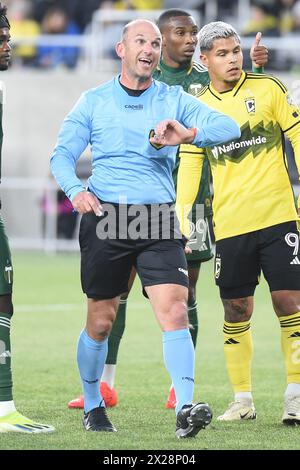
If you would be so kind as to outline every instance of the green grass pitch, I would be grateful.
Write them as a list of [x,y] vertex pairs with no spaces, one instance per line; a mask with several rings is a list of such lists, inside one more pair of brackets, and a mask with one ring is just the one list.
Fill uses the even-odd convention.
[[300,449],[300,427],[286,427],[281,424],[285,378],[284,366],[280,346],[280,328],[272,309],[267,286],[264,280],[257,290],[255,300],[255,311],[252,323],[254,342],[253,387],[258,419],[250,422],[220,423],[215,420],[232,400],[232,393],[227,377],[223,355],[222,333],[223,313],[217,290],[213,283],[212,262],[203,265],[198,286],[199,319],[200,327],[196,356],[195,401],[208,401],[213,408],[214,418],[211,425],[194,439],[178,441],[174,434],[175,422],[174,411],[163,408],[170,383],[163,364],[161,334],[148,302],[141,294],[140,284],[137,280],[128,302],[127,325],[120,350],[116,381],[120,404],[115,408],[108,411],[118,433],[85,433],[81,423],[81,411],[67,409],[67,402],[81,391],[76,362],[76,346],[78,335],[85,321],[85,300],[79,284],[79,258],[76,254],[51,256],[42,254],[14,252],[15,281],[14,292],[15,313],[12,332],[14,385],[14,397],[18,410],[32,418],[56,426],[56,432],[50,435],[1,434],[0,449],[120,449],[167,450],[238,449]]

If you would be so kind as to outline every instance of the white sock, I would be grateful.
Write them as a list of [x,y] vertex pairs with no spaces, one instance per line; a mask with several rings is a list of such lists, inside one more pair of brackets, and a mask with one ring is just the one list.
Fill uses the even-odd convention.
[[236,400],[234,401],[239,401],[240,399],[244,400],[242,399],[248,399],[252,401],[253,401],[252,393],[250,391],[248,392],[241,392],[235,393],[234,399]]
[[16,411],[15,405],[13,400],[11,401],[0,401],[0,418],[1,418]]
[[300,384],[296,383],[289,383],[285,392],[285,396],[288,396],[293,395],[291,396],[296,396],[300,395]]
[[116,364],[105,364],[103,372],[101,378],[101,382],[106,382],[108,386],[112,389],[114,387],[116,368]]

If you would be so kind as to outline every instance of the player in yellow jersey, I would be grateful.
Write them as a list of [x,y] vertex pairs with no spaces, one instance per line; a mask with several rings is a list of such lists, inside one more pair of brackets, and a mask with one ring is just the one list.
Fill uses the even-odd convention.
[[213,22],[203,27],[199,34],[202,63],[207,67],[212,82],[199,94],[199,99],[217,110],[229,115],[240,125],[241,138],[206,150],[186,145],[181,147],[181,161],[178,180],[177,195],[178,212],[184,232],[188,234],[187,214],[196,196],[204,157],[208,156],[213,176],[214,194],[213,208],[216,243],[215,276],[225,311],[224,334],[224,349],[229,377],[235,393],[233,404],[217,419],[226,421],[256,419],[251,386],[251,365],[253,350],[250,321],[253,310],[253,295],[262,270],[269,285],[273,307],[280,323],[282,348],[286,365],[287,383],[282,421],[286,424],[300,424],[300,257],[298,224],[300,220],[287,170],[283,134],[289,138],[293,146],[297,167],[300,174],[300,110],[293,102],[282,82],[273,76],[245,73],[242,69],[243,58],[239,36],[231,26],[222,22]]

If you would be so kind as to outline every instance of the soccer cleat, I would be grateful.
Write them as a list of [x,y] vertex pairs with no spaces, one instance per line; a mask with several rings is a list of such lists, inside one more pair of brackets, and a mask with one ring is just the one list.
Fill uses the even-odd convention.
[[224,413],[224,414],[217,417],[217,421],[224,421],[247,420],[252,420],[256,419],[256,411],[252,399],[244,398],[246,399],[239,399],[234,402],[230,403],[229,407]]
[[295,396],[286,396],[285,400],[284,413],[283,412],[282,422],[287,425],[300,425],[300,397],[299,395]]
[[49,433],[55,431],[55,428],[52,426],[39,423],[35,422],[32,420],[20,414],[20,413],[16,411],[0,418],[0,433],[14,432],[25,433]]
[[195,405],[186,405],[182,407],[177,416],[176,427],[176,435],[179,439],[183,438],[187,438],[196,436],[200,430],[206,428],[210,423],[212,419],[213,414],[211,409],[207,403],[199,403]]
[[117,405],[118,401],[118,397],[115,388],[110,388],[106,382],[100,382],[100,392],[104,400],[106,408],[107,407],[113,407]]
[[[106,408],[107,407],[112,407],[116,406],[118,402],[118,398],[117,393],[115,389],[108,386],[106,382],[100,382],[100,392],[104,400]],[[68,408],[73,409],[83,409],[84,407],[84,399],[83,395],[80,395],[79,397],[72,400],[68,403]]]
[[84,427],[87,431],[104,432],[116,432],[116,429],[110,421],[108,417],[106,412],[106,408],[102,407],[97,407],[86,413],[84,413],[83,422]]
[[170,409],[174,409],[176,407],[177,399],[176,401],[176,396],[175,392],[174,387],[172,387],[169,392],[169,393],[166,404],[165,403],[165,408]]
[[83,409],[84,407],[84,399],[83,395],[80,395],[80,396],[72,400],[68,403],[68,408],[73,409]]

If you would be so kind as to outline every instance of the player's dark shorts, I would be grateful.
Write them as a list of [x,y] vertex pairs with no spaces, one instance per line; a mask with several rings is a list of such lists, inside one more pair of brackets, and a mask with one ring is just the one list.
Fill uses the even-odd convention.
[[216,241],[215,274],[215,280],[220,289],[221,298],[228,299],[241,298],[253,295],[262,271],[271,291],[284,290],[300,290],[300,265],[299,232],[295,220],[252,232]]
[[[132,267],[135,266],[142,283],[143,289],[148,286],[170,283],[188,287],[187,263],[184,251],[185,241],[179,230],[179,224],[174,209],[170,210],[172,205],[168,204],[168,210],[153,223],[153,217],[149,217],[151,208],[157,209],[159,205],[145,206],[147,210],[139,217],[126,214],[134,214],[137,206],[122,206],[101,202],[105,213],[99,218],[92,213],[83,215],[80,226],[79,238],[81,253],[81,278],[82,288],[88,298],[101,299],[110,299],[122,294],[128,290],[128,282]],[[112,214],[115,209],[115,218]],[[108,224],[108,215],[111,211]]]
[[7,236],[5,230],[4,224],[2,219],[0,215],[0,295],[10,294],[12,293],[13,277],[13,271],[11,259],[11,254],[10,250]]

